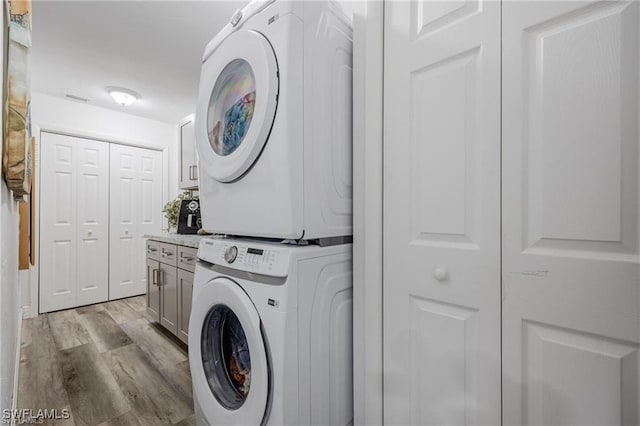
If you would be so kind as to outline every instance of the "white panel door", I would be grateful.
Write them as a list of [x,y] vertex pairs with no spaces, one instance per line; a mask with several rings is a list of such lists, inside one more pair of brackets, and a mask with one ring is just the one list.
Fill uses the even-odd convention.
[[142,294],[146,292],[146,276],[144,234],[156,234],[161,231],[162,209],[162,153],[158,151],[113,144],[111,150],[110,221],[111,225],[110,236],[110,272],[109,299],[112,300]]
[[640,373],[639,158],[639,2],[581,2],[503,2],[503,367],[504,425],[640,425]]
[[77,202],[76,206],[77,222],[77,240],[78,244],[76,260],[77,274],[77,305],[85,305],[108,300],[109,246],[109,143],[84,139],[76,139],[82,142],[77,145]]
[[500,3],[471,1],[428,1],[396,2],[385,2],[384,137],[384,184],[383,254],[384,416],[386,424],[419,425],[499,425],[501,420],[500,299]]
[[108,293],[108,172],[109,151],[108,144],[75,137],[46,133],[42,133],[41,142],[40,243],[40,312],[46,312],[105,301]]

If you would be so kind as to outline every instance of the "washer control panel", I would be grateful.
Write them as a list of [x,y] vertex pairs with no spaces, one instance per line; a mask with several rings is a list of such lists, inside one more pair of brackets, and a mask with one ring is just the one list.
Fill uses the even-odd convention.
[[243,242],[220,239],[202,239],[198,252],[198,258],[207,262],[239,270],[271,276],[286,277],[288,273],[289,261],[289,253],[284,249],[271,245],[258,242]]

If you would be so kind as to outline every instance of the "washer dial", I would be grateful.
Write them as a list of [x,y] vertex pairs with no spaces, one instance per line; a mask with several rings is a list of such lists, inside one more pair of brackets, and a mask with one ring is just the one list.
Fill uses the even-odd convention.
[[225,260],[229,263],[233,263],[236,259],[238,252],[238,250],[236,246],[231,246],[226,249],[224,256]]

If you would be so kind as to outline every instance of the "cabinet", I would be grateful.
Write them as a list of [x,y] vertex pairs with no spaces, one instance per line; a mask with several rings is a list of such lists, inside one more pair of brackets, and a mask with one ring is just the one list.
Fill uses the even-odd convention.
[[188,341],[188,336],[189,320],[192,301],[193,283],[194,273],[180,269],[179,268],[177,277],[178,283],[178,311],[180,314],[178,317],[178,337],[187,344]]
[[147,315],[153,320],[158,322],[184,342],[188,343],[188,331],[191,303],[196,255],[197,250],[194,248],[181,246],[149,240],[147,244]]
[[147,283],[147,314],[155,321],[159,322],[160,318],[160,287],[158,286],[159,262],[150,258],[147,258],[146,263],[146,269],[148,278]]
[[171,265],[160,263],[159,268],[160,304],[160,324],[175,334],[177,334],[178,312],[178,307],[177,274],[177,268]]
[[180,161],[179,166],[180,180],[179,185],[180,189],[198,189],[198,174],[197,157],[195,147],[195,142],[194,121],[191,117],[191,119],[184,121],[180,124],[180,134],[179,153]]

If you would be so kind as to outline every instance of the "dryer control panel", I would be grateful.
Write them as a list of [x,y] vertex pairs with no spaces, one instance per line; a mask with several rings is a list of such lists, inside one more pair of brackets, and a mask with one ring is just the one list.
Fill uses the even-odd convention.
[[289,253],[285,250],[263,243],[257,242],[217,239],[202,239],[198,252],[198,258],[206,262],[239,270],[266,275],[280,277],[286,277],[288,274],[289,262]]

